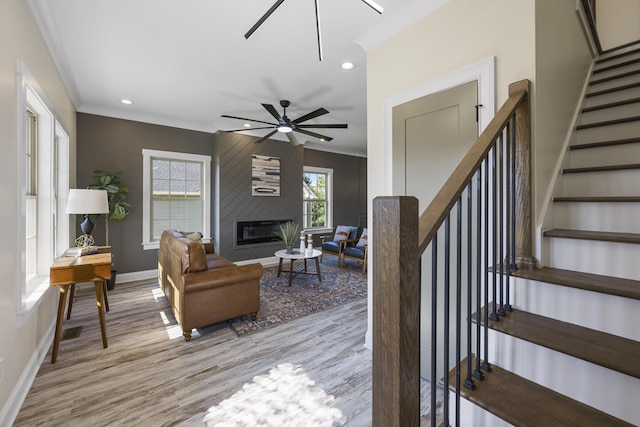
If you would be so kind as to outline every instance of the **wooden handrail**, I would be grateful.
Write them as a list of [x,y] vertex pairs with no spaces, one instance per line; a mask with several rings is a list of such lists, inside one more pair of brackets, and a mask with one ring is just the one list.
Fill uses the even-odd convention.
[[419,254],[423,253],[437,232],[446,217],[466,187],[470,179],[476,172],[479,166],[511,118],[524,101],[528,99],[530,84],[528,79],[511,84],[509,97],[490,123],[467,153],[419,219]]

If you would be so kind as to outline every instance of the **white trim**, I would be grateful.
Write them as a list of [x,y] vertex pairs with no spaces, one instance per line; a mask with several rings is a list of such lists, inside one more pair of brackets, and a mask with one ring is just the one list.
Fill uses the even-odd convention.
[[397,106],[430,94],[445,90],[476,80],[478,81],[478,103],[483,105],[479,110],[479,134],[483,131],[495,115],[495,57],[490,57],[476,63],[438,78],[428,81],[421,85],[385,99],[384,104],[384,140],[386,185],[385,190],[385,195],[393,195],[393,138],[392,134],[393,128],[393,108]]
[[364,153],[355,151],[351,151],[346,149],[342,149],[335,147],[328,147],[325,145],[313,142],[307,142],[303,145],[305,150],[313,150],[327,152],[331,153],[351,156],[356,157],[367,158],[367,152]]
[[151,176],[151,158],[160,158],[172,160],[179,160],[199,162],[203,164],[202,194],[203,202],[203,222],[201,232],[205,238],[210,238],[211,194],[211,156],[205,155],[166,151],[147,149],[142,149],[143,161],[143,228],[142,243],[144,250],[158,249],[159,242],[151,240],[151,225],[150,221],[151,217],[151,184],[150,180]]
[[[327,189],[327,193],[326,198],[328,207],[326,215],[327,217],[325,226],[321,228],[322,229],[328,228],[333,229],[333,184],[334,186],[333,173],[334,173],[333,169],[329,168],[310,166],[303,166],[303,173],[309,172],[310,173],[321,173],[327,175],[327,181],[326,185]],[[311,234],[315,234],[314,233],[315,228],[310,228]],[[320,228],[316,229],[320,230]]]

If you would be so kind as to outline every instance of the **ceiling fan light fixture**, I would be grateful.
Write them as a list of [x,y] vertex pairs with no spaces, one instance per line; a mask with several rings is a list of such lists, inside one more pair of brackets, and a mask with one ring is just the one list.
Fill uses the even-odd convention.
[[286,125],[282,125],[277,128],[278,133],[279,132],[284,133],[289,133],[293,130],[291,126]]

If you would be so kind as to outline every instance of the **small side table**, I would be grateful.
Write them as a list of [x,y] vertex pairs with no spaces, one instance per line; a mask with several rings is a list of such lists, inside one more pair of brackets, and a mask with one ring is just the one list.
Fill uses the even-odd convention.
[[75,283],[82,282],[95,282],[96,302],[101,329],[103,348],[108,348],[104,311],[106,282],[111,276],[111,252],[105,252],[96,254],[79,256],[63,256],[56,259],[50,269],[50,286],[58,286],[60,291],[59,303],[56,324],[51,363],[56,363],[61,334],[63,318],[68,294],[75,287]]
[[[301,274],[316,274],[320,284],[322,280],[320,269],[319,257],[322,255],[322,251],[314,249],[311,255],[306,255],[306,251],[303,253],[296,249],[293,250],[293,253],[289,254],[284,249],[276,252],[274,255],[279,258],[279,264],[277,277],[279,277],[282,272],[289,272],[289,279],[288,284],[290,288],[292,285],[292,279],[294,275]],[[307,272],[307,259],[315,259],[316,268],[316,272]],[[293,265],[295,260],[304,260],[304,270],[293,271]],[[289,270],[283,270],[282,268],[284,259],[290,260]]]

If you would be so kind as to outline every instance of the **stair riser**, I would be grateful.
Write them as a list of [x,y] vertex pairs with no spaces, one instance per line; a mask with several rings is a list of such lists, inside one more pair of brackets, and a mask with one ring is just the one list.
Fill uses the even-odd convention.
[[640,203],[565,202],[555,202],[553,207],[554,213],[554,228],[596,231],[613,232],[640,233]]
[[562,175],[561,188],[561,195],[566,196],[640,196],[640,169],[631,169],[629,170],[623,170],[596,172],[574,173],[566,173]]
[[599,95],[586,98],[583,107],[590,107],[604,104],[608,103],[621,101],[630,99],[640,97],[640,86],[635,88],[629,89],[621,91],[618,91],[602,95]]
[[525,341],[494,331],[490,331],[490,361],[516,374],[619,418],[636,425],[640,425],[640,380]]
[[632,299],[574,288],[519,278],[513,278],[511,288],[511,302],[514,307],[520,310],[593,329],[634,340],[640,341],[640,330],[637,326],[640,322],[640,301]]
[[579,124],[588,124],[628,117],[634,117],[640,115],[640,102],[630,104],[586,112],[582,113]]
[[568,154],[568,159],[566,167],[573,167],[571,168],[619,164],[631,164],[640,163],[640,142],[634,143],[576,150],[571,150]]
[[606,73],[616,72],[619,73],[623,68],[634,67],[637,69],[639,65],[635,64],[613,69],[613,70],[597,72],[599,70],[612,66],[621,64],[640,59],[640,53],[633,53],[622,57],[609,60],[595,65],[593,70],[594,72],[594,78],[598,78],[602,75]]
[[581,129],[576,132],[576,143],[579,144],[595,142],[614,139],[622,139],[636,137],[640,134],[640,121],[636,121],[634,122],[603,126],[585,129]]
[[640,244],[635,244],[597,241],[549,237],[543,237],[543,264],[550,267],[629,279],[639,280],[638,260],[640,260]]
[[[611,89],[626,85],[640,82],[640,74],[636,74],[630,76],[620,77],[613,80],[590,85],[586,93],[591,93],[609,89]],[[618,73],[613,76],[619,76],[626,73],[635,70],[626,70]],[[605,76],[598,76],[596,75],[594,79],[592,79],[596,81],[602,78],[605,78]]]

